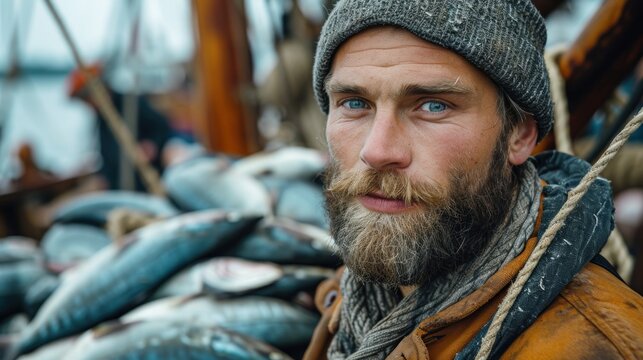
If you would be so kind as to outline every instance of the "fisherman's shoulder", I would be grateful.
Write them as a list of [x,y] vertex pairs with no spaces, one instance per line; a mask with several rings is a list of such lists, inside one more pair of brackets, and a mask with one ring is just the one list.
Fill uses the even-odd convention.
[[534,323],[515,340],[503,355],[502,359],[633,359],[643,359],[643,298],[614,276],[600,266],[590,263],[581,270],[546,310],[538,317]]

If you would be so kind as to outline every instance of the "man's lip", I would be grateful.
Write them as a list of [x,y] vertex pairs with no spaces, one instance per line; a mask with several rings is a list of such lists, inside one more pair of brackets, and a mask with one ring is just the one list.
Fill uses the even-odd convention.
[[374,192],[359,197],[358,200],[361,204],[363,206],[369,210],[377,212],[386,213],[391,213],[391,214],[404,212],[416,207],[414,204],[410,205],[406,204],[404,200],[396,199],[389,198],[378,192]]

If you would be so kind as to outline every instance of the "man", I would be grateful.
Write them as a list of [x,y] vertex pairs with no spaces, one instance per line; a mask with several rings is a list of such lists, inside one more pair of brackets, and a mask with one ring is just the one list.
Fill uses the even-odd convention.
[[[315,300],[323,315],[305,357],[340,359],[474,359],[489,323],[510,284],[574,186],[589,169],[588,163],[556,152],[529,158],[536,142],[549,131],[552,121],[552,107],[543,55],[546,33],[543,19],[529,0],[388,0],[340,0],[326,22],[318,44],[314,70],[314,84],[318,102],[327,115],[326,135],[333,162],[327,178],[327,209],[331,222],[331,231],[347,268],[334,279],[321,285]],[[569,218],[534,271],[505,320],[492,349],[491,358],[576,359],[643,358],[643,300],[606,269],[591,262],[605,242],[613,226],[611,193],[608,182],[599,178]]]

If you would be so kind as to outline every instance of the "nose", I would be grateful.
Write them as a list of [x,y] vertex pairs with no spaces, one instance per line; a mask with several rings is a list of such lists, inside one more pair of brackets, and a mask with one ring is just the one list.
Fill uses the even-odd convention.
[[365,140],[360,152],[360,160],[370,167],[377,170],[394,169],[402,169],[408,167],[411,162],[411,158],[410,139],[405,135],[404,128],[404,124],[399,120],[394,112],[378,112],[372,122],[370,130]]

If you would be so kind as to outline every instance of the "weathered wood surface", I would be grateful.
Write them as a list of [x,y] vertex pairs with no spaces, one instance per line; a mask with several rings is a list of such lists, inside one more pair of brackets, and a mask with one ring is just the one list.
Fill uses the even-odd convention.
[[226,0],[193,0],[194,17],[196,22],[198,45],[196,64],[197,82],[200,94],[199,104],[198,133],[200,141],[210,150],[239,155],[246,155],[257,151],[256,121],[250,112],[252,108],[243,102],[242,93],[244,86],[252,84],[251,66],[246,35],[245,17],[242,2]]

